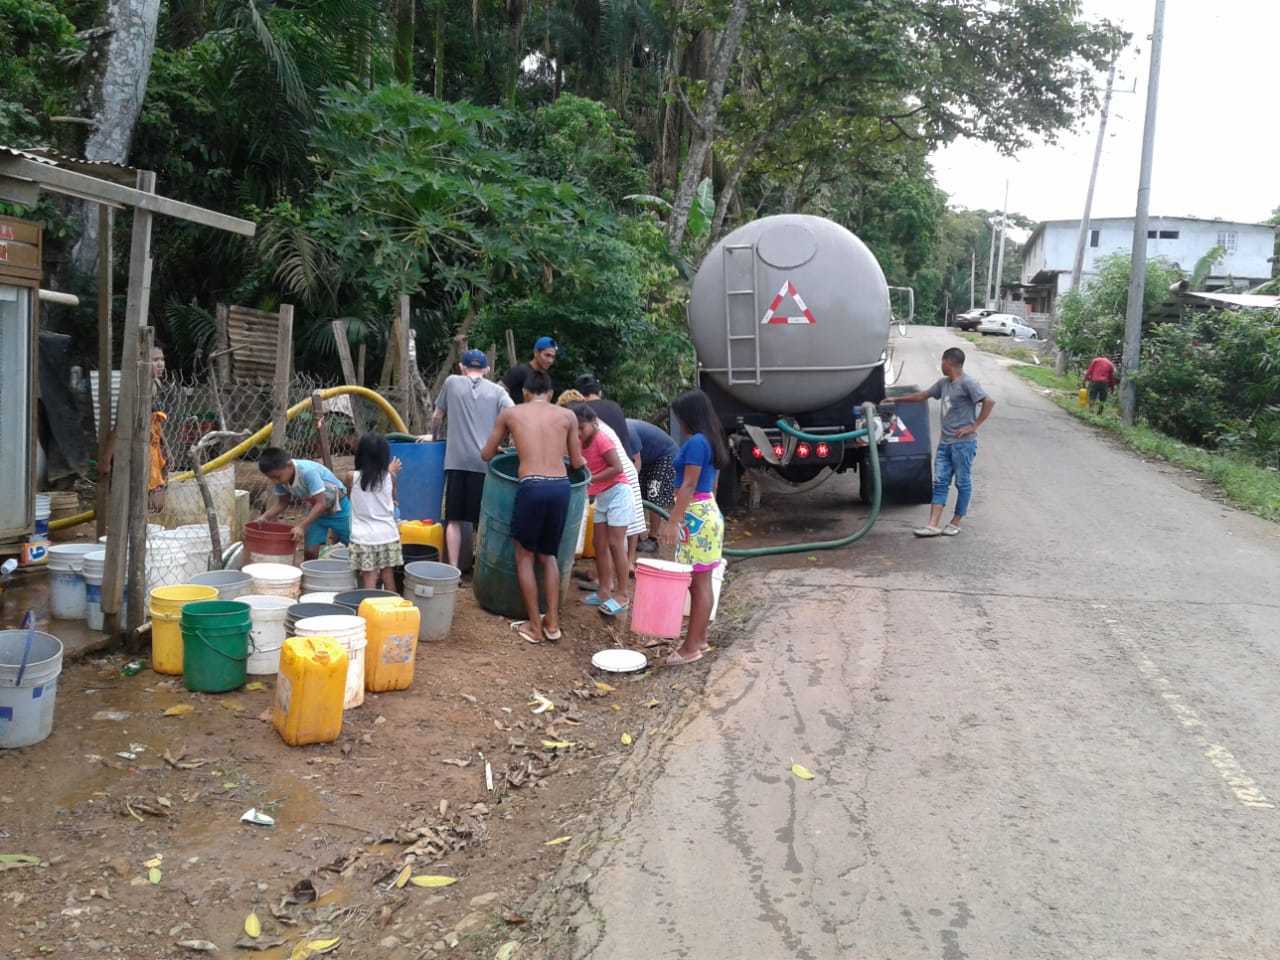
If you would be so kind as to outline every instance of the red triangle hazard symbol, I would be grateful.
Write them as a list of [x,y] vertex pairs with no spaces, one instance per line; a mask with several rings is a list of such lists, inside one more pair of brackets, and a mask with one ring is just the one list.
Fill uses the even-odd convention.
[[911,443],[916,441],[914,437],[900,417],[895,416],[889,436],[887,438],[888,442]]
[[[816,320],[813,314],[807,307],[793,283],[787,279],[782,286],[763,316],[761,324],[815,324]],[[791,299],[799,311],[799,315],[785,315],[778,313],[779,308],[787,298]]]

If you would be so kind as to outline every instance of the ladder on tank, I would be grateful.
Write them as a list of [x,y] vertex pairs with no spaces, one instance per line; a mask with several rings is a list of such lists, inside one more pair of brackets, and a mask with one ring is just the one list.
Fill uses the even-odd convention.
[[727,385],[762,383],[760,359],[759,319],[757,315],[756,250],[754,243],[727,244],[722,248],[725,304],[726,358]]

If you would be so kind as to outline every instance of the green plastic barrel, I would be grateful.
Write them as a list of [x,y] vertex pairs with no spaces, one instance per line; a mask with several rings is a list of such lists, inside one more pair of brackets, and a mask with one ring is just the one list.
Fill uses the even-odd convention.
[[246,678],[246,664],[249,653],[251,608],[243,601],[192,601],[183,606],[181,617],[184,684],[189,691],[217,693],[237,689],[244,685]]
[[[516,453],[498,455],[489,464],[482,500],[472,587],[477,601],[484,610],[512,619],[523,619],[526,613],[516,577],[515,549],[511,533],[511,522],[518,481],[519,460]],[[584,511],[589,472],[584,468],[569,471],[570,499],[567,518],[557,554],[562,590],[567,586],[572,570],[579,529]],[[540,609],[545,610],[545,594],[542,583],[541,564],[535,563],[539,590]]]

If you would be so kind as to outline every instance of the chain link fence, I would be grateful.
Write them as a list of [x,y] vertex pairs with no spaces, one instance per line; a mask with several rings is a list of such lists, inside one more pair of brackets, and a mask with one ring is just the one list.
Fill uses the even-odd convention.
[[[170,479],[216,458],[264,426],[270,426],[274,412],[274,383],[242,380],[220,385],[215,379],[171,374],[155,385],[152,408],[164,417],[159,426]],[[148,590],[159,585],[181,583],[212,566],[207,511],[196,480],[170,481],[162,496],[153,497],[146,562]],[[230,463],[206,474],[204,480],[219,516],[221,548],[224,552],[239,535],[239,523],[258,516],[273,496],[270,481],[257,469],[258,446]],[[347,394],[325,401],[327,430],[336,471],[348,470],[359,436],[368,430],[386,432],[392,429],[384,410],[367,398]],[[287,423],[284,447],[293,457],[322,460],[320,439],[313,413],[309,406]],[[289,407],[310,399],[314,393],[339,383],[304,372],[295,374],[289,384]],[[378,393],[403,415],[402,391],[397,387],[380,389]]]

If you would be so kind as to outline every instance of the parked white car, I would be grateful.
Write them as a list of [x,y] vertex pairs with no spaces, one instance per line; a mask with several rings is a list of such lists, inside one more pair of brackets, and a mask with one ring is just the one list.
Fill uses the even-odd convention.
[[994,313],[982,319],[976,328],[979,333],[986,335],[1001,335],[1029,339],[1038,339],[1038,333],[1019,318],[1013,315]]

